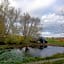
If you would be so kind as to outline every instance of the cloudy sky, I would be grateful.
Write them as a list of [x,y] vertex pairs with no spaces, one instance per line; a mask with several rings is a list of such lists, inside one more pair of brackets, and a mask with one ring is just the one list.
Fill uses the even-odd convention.
[[10,1],[13,7],[14,5],[16,8],[20,8],[22,10],[22,14],[24,12],[28,12],[29,14],[33,16],[38,17],[41,19],[42,27],[43,25],[43,29],[42,32],[43,30],[42,35],[45,36],[64,36],[64,32],[63,34],[64,30],[64,27],[63,29],[64,25],[64,0],[13,0],[15,1],[10,0]]

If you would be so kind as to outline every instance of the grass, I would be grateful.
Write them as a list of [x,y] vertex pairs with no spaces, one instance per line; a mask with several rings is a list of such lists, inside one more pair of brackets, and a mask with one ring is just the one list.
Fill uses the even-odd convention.
[[40,64],[64,64],[64,60],[60,60],[58,61],[50,62],[50,61],[42,63]]
[[[52,56],[43,58],[39,57],[29,57],[24,59],[22,63],[28,63],[41,61],[53,59],[60,58],[64,58],[64,52],[63,54],[57,53],[59,54],[56,54]],[[55,62],[57,61],[53,62],[46,62],[42,64],[59,64],[64,63],[64,60],[60,60],[60,61]]]
[[60,39],[54,38],[47,38],[48,44],[54,44],[60,46],[64,46],[64,39],[58,38]]
[[64,53],[60,54],[62,53],[59,53],[52,56],[44,58],[47,59],[51,59],[60,58],[64,58]]
[[[41,64],[63,64],[64,62],[64,60],[60,60],[58,61],[50,62],[50,61],[42,63],[38,63]],[[10,62],[12,63],[8,62],[1,62],[0,64],[24,64],[21,62]],[[26,64],[28,62],[23,62]]]

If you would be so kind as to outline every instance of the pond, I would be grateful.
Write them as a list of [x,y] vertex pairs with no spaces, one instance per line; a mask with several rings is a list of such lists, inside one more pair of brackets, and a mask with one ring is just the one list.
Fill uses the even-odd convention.
[[51,56],[58,53],[64,53],[64,47],[60,47],[52,46],[48,46],[47,48],[41,49],[33,48],[29,48],[28,53],[29,54],[33,56],[37,56],[38,58],[38,56],[43,57]]
[[[25,48],[22,48],[22,49],[11,49],[11,50],[9,50],[7,49],[7,50],[0,50],[0,63],[3,62],[2,64],[10,64],[11,62],[13,62],[13,64],[14,64],[14,62],[21,62],[24,58],[28,58],[26,57],[26,54],[30,56],[33,56],[33,57],[46,57],[46,56],[51,56],[58,53],[64,53],[64,47],[48,46],[47,48],[44,48],[44,49],[31,48],[29,47],[29,50],[27,52],[25,52]],[[27,53],[25,54],[25,53]],[[16,63],[15,64],[16,64]]]

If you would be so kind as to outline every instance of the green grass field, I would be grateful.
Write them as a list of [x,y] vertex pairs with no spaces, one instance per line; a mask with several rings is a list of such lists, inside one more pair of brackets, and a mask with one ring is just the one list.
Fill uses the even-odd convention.
[[64,38],[47,38],[48,44],[52,44],[60,46],[64,46]]

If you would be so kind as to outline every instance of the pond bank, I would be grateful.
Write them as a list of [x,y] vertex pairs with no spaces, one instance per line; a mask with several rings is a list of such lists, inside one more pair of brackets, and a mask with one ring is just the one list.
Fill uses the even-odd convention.
[[[44,59],[46,60],[37,61],[26,63],[27,64],[41,64],[46,63],[47,64],[52,63],[58,61],[59,63],[60,60],[64,60],[64,58],[58,58],[56,59],[50,59],[48,60]],[[24,62],[23,64],[25,64]],[[64,62],[63,61],[63,63],[64,63]]]
[[[21,48],[26,47],[26,45],[0,45],[0,49],[12,49],[16,48],[23,49]],[[33,45],[33,44],[29,46],[28,44],[28,47],[36,48],[40,48],[41,44],[37,44]],[[64,47],[64,44],[63,46],[55,44],[49,44],[49,42],[46,46],[46,47],[49,46],[53,46],[60,47]]]
[[47,46],[53,46],[64,47],[64,45],[60,45],[48,43]]
[[18,44],[14,45],[16,44],[9,45],[11,44],[7,45],[9,44],[5,45],[0,45],[0,49],[12,49],[17,48],[21,49],[25,47],[29,47],[36,48],[44,47],[42,48],[47,47],[47,44],[44,45],[40,43],[35,44],[37,43],[31,43],[27,45],[25,44],[20,44],[16,45]]

